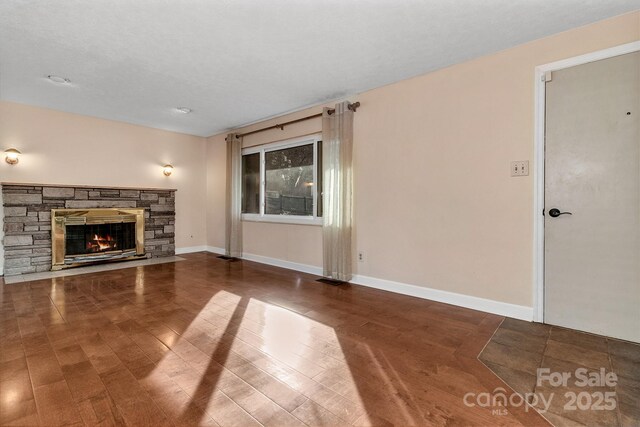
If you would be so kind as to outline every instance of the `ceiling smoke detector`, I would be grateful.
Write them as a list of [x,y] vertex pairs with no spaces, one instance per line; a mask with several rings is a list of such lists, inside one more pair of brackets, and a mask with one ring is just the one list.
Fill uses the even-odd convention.
[[55,75],[48,75],[47,78],[52,82],[56,84],[63,85],[68,85],[71,83],[70,79],[63,77]]
[[184,114],[188,114],[192,112],[192,109],[187,107],[176,107],[175,110],[180,113]]

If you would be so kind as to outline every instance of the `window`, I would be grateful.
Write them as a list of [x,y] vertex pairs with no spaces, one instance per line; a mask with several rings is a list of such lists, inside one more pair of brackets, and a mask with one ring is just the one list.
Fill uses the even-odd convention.
[[319,224],[322,213],[321,172],[322,143],[318,135],[242,149],[242,211],[244,220]]
[[254,154],[242,155],[242,213],[260,213],[260,153],[252,153]]

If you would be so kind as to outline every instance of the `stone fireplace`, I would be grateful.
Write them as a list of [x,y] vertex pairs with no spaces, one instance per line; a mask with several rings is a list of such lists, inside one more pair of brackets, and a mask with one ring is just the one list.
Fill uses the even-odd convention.
[[52,240],[52,270],[56,270],[101,261],[133,259],[139,257],[144,257],[144,208],[128,209],[110,208],[112,209],[52,209],[51,214]]
[[[82,186],[58,186],[35,184],[2,183],[4,222],[4,275],[9,276],[39,272],[102,261],[145,257],[154,258],[175,255],[175,190],[169,189],[92,187]],[[63,221],[65,235],[74,241],[54,247],[54,243],[61,230],[57,229],[56,217]],[[134,216],[135,220],[135,237],[131,236]]]

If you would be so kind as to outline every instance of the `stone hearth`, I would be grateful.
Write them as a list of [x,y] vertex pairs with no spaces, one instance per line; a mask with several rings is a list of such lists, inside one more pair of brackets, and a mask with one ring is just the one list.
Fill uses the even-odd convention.
[[145,208],[145,252],[149,258],[175,255],[175,189],[147,189],[53,186],[34,184],[14,184],[2,183],[2,189],[4,212],[4,274],[8,276],[47,271],[51,270],[51,209],[118,208]]

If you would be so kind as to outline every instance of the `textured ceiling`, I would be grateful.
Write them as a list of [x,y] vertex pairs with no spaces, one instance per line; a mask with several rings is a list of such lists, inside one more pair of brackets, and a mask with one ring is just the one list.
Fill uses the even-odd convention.
[[[0,99],[204,136],[295,109],[367,90],[503,49],[558,32],[640,8],[640,0],[255,0],[161,0],[60,0],[54,1],[0,0]],[[71,86],[56,86],[45,78],[49,73],[70,78]],[[173,112],[172,107],[185,106],[194,110],[188,115]]]

